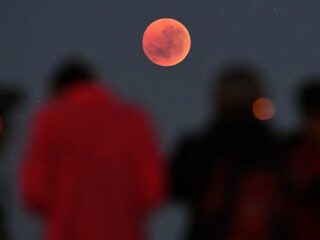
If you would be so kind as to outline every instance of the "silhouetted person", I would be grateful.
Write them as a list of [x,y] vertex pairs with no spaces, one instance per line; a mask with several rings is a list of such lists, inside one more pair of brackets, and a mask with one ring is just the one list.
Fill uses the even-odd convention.
[[17,91],[10,89],[6,88],[8,89],[1,89],[0,92],[0,154],[2,153],[3,147],[6,140],[6,136],[8,133],[9,129],[7,126],[8,122],[7,121],[7,117],[9,113],[16,104],[17,104],[21,97],[21,94]]
[[[8,115],[9,113],[12,109],[18,102],[20,98],[21,97],[19,92],[11,89],[1,89],[0,92],[0,158],[2,158],[2,154],[4,149],[8,134],[10,130],[10,125],[7,120]],[[7,232],[5,219],[4,208],[3,204],[0,201],[0,238],[1,240],[5,240],[9,239]]]
[[21,173],[21,189],[24,202],[27,208],[41,216],[45,223],[44,239],[51,240],[144,240],[143,224],[148,213],[162,201],[164,194],[164,179],[163,164],[153,131],[144,113],[133,106],[124,102],[109,91],[95,82],[97,76],[87,64],[77,61],[68,61],[59,67],[53,77],[53,87],[54,97],[36,116],[28,149]]
[[260,82],[260,75],[254,70],[241,65],[228,67],[216,78],[215,92],[210,96],[211,105],[216,108],[216,114],[212,116],[208,124],[203,130],[184,139],[176,150],[171,171],[172,181],[172,194],[174,199],[184,202],[191,208],[192,218],[188,239],[193,240],[245,240],[255,240],[272,239],[275,231],[273,227],[274,211],[273,206],[276,200],[275,172],[274,167],[277,156],[275,140],[266,123],[259,121],[253,117],[252,106],[255,100],[264,94]]
[[303,122],[302,131],[295,136],[291,140],[285,167],[285,174],[287,177],[287,198],[286,206],[289,219],[291,223],[291,229],[295,240],[307,240],[320,239],[320,77],[317,77],[309,79],[305,79],[306,84],[300,89],[298,98],[299,102],[300,111],[303,117]]

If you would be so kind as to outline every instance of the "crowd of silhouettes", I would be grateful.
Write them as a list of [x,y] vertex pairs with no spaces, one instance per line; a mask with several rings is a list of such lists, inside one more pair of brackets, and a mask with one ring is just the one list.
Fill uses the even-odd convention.
[[[277,240],[304,240],[320,239],[320,82],[320,78],[316,77],[304,80],[304,84],[299,88],[296,99],[302,118],[300,130],[284,137],[274,131],[267,121],[261,121],[255,114],[253,107],[257,99],[265,96],[261,75],[255,69],[242,65],[228,67],[213,79],[214,84],[213,91],[212,105],[216,109],[204,129],[186,136],[177,147],[172,157],[171,170],[171,194],[172,198],[188,205],[191,210],[192,219],[187,236],[187,240],[207,240],[211,239],[224,240],[256,240],[260,239]],[[269,111],[268,107],[262,110]]]
[[[61,64],[51,76],[51,99],[40,109],[33,122],[26,152],[20,170],[19,187],[24,206],[30,213],[38,215],[45,223],[44,240],[145,240],[144,224],[149,214],[167,200],[176,201],[187,206],[190,212],[191,222],[187,228],[186,240],[320,240],[320,76],[306,79],[298,89],[295,100],[302,117],[299,130],[285,136],[274,131],[269,121],[265,121],[256,117],[253,107],[257,99],[268,96],[262,74],[250,65],[242,64],[228,65],[212,78],[208,103],[212,106],[207,123],[197,131],[191,131],[183,137],[166,162],[150,119],[145,112],[138,107],[123,100],[99,82],[99,77],[91,65],[80,59],[69,59]],[[4,146],[7,128],[6,121],[7,111],[18,98],[17,94],[11,91],[0,92],[0,154]],[[4,219],[0,202],[0,239],[7,239]]]

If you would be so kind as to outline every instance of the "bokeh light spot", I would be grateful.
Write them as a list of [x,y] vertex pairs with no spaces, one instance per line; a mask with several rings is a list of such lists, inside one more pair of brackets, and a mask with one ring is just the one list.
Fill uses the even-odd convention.
[[274,104],[269,98],[259,98],[254,102],[252,110],[255,117],[260,120],[263,121],[269,120],[272,119],[276,112]]

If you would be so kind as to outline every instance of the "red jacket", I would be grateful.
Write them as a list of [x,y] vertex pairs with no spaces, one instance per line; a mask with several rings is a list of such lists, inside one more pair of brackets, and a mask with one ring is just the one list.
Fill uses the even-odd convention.
[[21,186],[22,196],[27,207],[42,217],[46,223],[45,240],[143,240],[143,225],[146,214],[164,198],[164,169],[161,155],[152,130],[147,119],[139,110],[122,102],[101,87],[86,84],[70,88],[41,111],[36,118],[26,157],[21,170]]

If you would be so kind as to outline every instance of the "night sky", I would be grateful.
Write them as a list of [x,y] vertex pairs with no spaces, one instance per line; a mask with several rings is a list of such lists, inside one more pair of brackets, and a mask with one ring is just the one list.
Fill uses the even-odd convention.
[[[207,108],[206,102],[208,82],[212,75],[225,63],[236,61],[244,61],[254,64],[264,72],[269,91],[277,106],[277,113],[274,119],[275,126],[279,129],[284,130],[292,128],[297,121],[293,101],[293,91],[302,77],[320,73],[319,63],[320,51],[320,4],[319,0],[135,0],[1,0],[0,15],[0,81],[17,86],[25,91],[26,97],[24,102],[25,110],[19,113],[20,128],[14,136],[20,140],[31,111],[40,104],[45,96],[46,76],[56,63],[68,54],[81,54],[96,64],[107,84],[121,94],[134,100],[147,108],[152,114],[164,145],[169,149],[181,134],[203,122]],[[192,47],[188,58],[176,67],[164,68],[152,64],[145,56],[141,47],[142,34],[147,26],[153,21],[163,17],[170,17],[179,20],[189,29],[192,39]],[[19,213],[20,210],[14,207],[10,220],[14,233],[14,240],[27,240],[38,234],[31,228],[29,219]],[[16,140],[12,140],[12,150],[16,155],[8,153],[8,160],[18,162]]]

